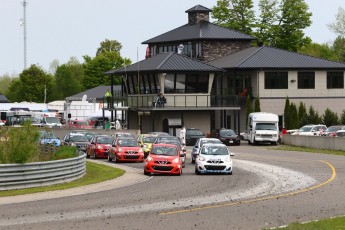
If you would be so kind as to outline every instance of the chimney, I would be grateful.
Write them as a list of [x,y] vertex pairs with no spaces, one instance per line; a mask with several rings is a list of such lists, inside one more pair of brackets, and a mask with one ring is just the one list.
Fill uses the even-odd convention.
[[202,21],[206,21],[209,22],[209,13],[213,11],[203,6],[199,5],[198,5],[184,12],[188,13],[188,24],[193,25],[191,24],[196,24]]

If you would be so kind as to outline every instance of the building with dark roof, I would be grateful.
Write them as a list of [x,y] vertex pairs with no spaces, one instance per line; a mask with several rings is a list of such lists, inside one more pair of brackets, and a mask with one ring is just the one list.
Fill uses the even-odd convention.
[[5,95],[0,94],[0,103],[9,103],[9,101]]
[[[128,127],[146,132],[151,131],[164,131],[176,134],[183,123],[188,127],[200,128],[206,133],[222,127],[229,128],[239,131],[245,130],[246,96],[260,98],[261,110],[278,114],[282,121],[286,96],[297,105],[302,100],[308,108],[311,104],[321,115],[327,107],[340,114],[345,105],[344,75],[345,64],[313,57],[267,46],[257,47],[250,47],[254,37],[213,24],[209,20],[209,14],[211,10],[203,6],[198,5],[186,11],[188,15],[188,23],[143,42],[147,46],[146,59],[123,68],[111,70],[105,73],[111,77],[121,75],[123,80],[123,89],[126,96],[124,104],[128,103]],[[163,93],[168,101],[163,107],[158,107],[153,102],[157,97],[157,93]],[[176,125],[176,119],[180,119],[180,123]]]

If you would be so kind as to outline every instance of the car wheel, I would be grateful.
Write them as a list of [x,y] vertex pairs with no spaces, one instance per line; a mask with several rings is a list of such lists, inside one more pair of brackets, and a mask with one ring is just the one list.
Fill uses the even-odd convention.
[[90,158],[90,156],[87,152],[86,154],[86,158]]
[[191,163],[194,164],[195,163],[195,159],[192,158]]
[[116,154],[115,154],[113,159],[115,163],[118,163],[117,157]]
[[93,158],[96,159],[97,157],[95,151],[93,154]]
[[108,153],[108,162],[112,162],[112,158],[110,157],[110,153]]
[[196,175],[200,175],[200,173],[197,168],[196,166],[195,169],[195,173]]
[[181,176],[182,174],[182,168],[181,168],[179,173],[178,176]]
[[231,175],[234,174],[232,172],[232,171],[227,174]]
[[144,175],[150,175],[150,173],[145,170],[144,171]]

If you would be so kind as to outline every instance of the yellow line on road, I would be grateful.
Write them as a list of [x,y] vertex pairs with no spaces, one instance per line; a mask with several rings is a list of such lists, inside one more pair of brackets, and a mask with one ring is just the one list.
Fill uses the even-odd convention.
[[311,187],[293,192],[266,197],[242,201],[226,203],[214,205],[206,206],[195,208],[179,210],[175,211],[166,212],[162,212],[158,215],[165,215],[182,213],[191,212],[210,209],[223,207],[227,207],[236,205],[241,204],[255,203],[256,202],[268,200],[281,198],[299,194],[313,190],[321,187],[333,181],[336,176],[336,171],[334,166],[328,162],[320,160],[318,161],[321,162],[327,165],[331,169],[332,173],[331,177],[326,181],[324,182]]

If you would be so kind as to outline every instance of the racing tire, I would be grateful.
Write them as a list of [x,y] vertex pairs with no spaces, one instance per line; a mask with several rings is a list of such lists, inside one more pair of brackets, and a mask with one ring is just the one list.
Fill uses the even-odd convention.
[[194,164],[195,164],[195,159],[192,158],[191,163]]
[[114,162],[117,163],[118,163],[118,161],[116,155],[116,153],[113,159]]
[[144,175],[150,176],[148,175],[152,174],[150,173],[145,170],[144,171]]
[[232,171],[228,173],[228,175],[232,175],[234,173]]
[[93,155],[93,159],[97,159],[96,153],[94,151]]
[[197,169],[195,166],[195,173],[196,175],[200,175],[201,174]]
[[182,168],[181,168],[179,173],[178,176],[181,176],[182,174]]
[[86,154],[86,158],[90,158],[90,156],[87,152]]

